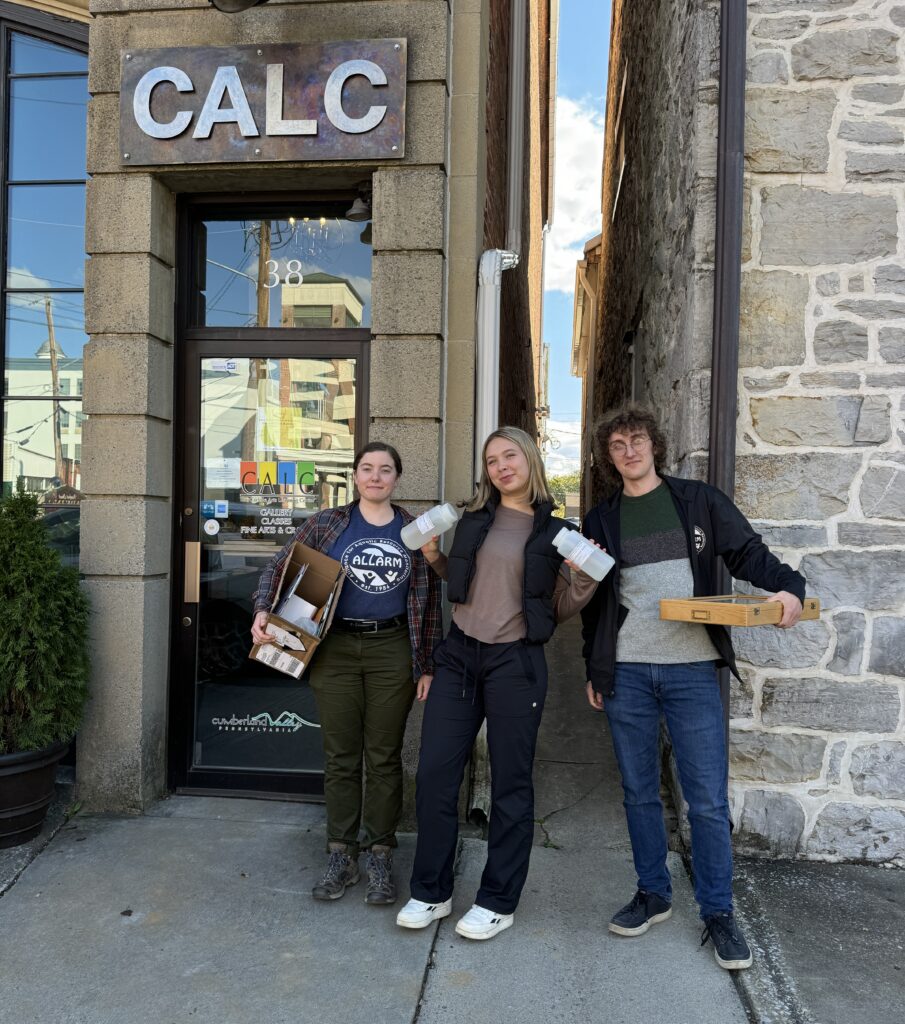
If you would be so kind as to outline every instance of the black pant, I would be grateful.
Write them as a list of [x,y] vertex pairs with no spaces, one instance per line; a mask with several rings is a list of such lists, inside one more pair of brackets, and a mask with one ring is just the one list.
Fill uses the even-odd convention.
[[458,830],[457,802],[464,770],[480,725],[486,717],[491,771],[491,806],[487,861],[475,903],[500,914],[514,912],[527,876],[534,829],[534,798],[532,773],[537,734],[547,690],[547,670],[542,646],[519,642],[488,644],[472,639],[453,625],[447,640],[434,652],[435,672],[424,713],[416,793],[418,836],[411,885],[412,897],[430,903],[443,902],[452,895],[454,861]]

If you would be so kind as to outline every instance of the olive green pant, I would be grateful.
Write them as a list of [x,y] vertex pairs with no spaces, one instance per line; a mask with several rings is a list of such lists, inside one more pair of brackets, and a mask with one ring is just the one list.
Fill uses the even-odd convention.
[[[408,628],[402,626],[374,633],[329,632],[316,653],[311,668],[310,683],[318,705],[325,758],[325,789],[327,820],[327,841],[347,843],[354,858],[361,848],[377,845],[396,846],[395,832],[401,815],[403,780],[401,750],[406,721],[416,692],[412,674],[412,655]],[[362,757],[366,770],[364,800],[362,789]],[[362,826],[364,834],[359,845],[359,831]]]

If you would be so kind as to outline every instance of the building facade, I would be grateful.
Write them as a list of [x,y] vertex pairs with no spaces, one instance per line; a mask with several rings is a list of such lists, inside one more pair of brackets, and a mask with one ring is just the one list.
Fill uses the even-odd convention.
[[[2,3],[10,132],[3,213],[7,224],[3,487],[22,476],[61,524],[52,536],[80,566],[92,606],[92,696],[76,747],[79,796],[91,808],[138,811],[167,790],[316,796],[323,786],[316,712],[307,686],[248,661],[251,597],[260,568],[306,515],[352,499],[351,464],[355,448],[374,438],[395,444],[405,465],[396,499],[415,511],[470,495],[474,480],[475,422],[509,421],[538,433],[541,379],[540,309],[543,230],[549,220],[556,5],[548,0],[510,4],[495,0],[378,0],[266,3],[228,14],[202,0],[97,0],[91,4]],[[511,371],[488,383],[479,354],[488,348]],[[501,311],[489,333],[476,314],[481,302]],[[419,722],[413,714],[405,750],[413,766]],[[498,271],[485,280],[477,271],[489,249]]]
[[[586,507],[603,486],[592,432],[604,409],[631,396],[661,411],[672,443],[670,471],[713,480],[717,448],[728,446],[735,500],[778,555],[803,572],[825,609],[821,620],[784,633],[767,627],[734,631],[744,682],[731,692],[731,794],[739,848],[788,856],[905,863],[905,344],[905,162],[902,155],[905,84],[905,5],[867,0],[749,0],[748,5],[695,0],[673,5],[614,2],[600,238],[591,241],[578,268],[572,369],[583,376],[588,475],[584,497]],[[747,79],[734,106],[726,58],[746,53]],[[727,146],[744,117],[743,168]],[[747,6],[747,23],[734,30],[727,20]],[[730,406],[722,422],[715,405]]]

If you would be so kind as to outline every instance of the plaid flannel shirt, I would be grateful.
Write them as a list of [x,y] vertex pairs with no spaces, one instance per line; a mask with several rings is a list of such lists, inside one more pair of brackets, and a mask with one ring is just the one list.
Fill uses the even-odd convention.
[[[441,582],[420,552],[412,552],[412,576],[408,594],[407,615],[412,648],[413,670],[416,679],[423,674],[433,674],[433,651],[440,639],[442,631]],[[308,518],[264,569],[253,597],[254,611],[270,611],[273,606],[285,562],[289,556],[293,543],[298,542],[326,554],[334,542],[348,526],[352,510],[357,502],[348,505],[323,510]],[[393,509],[401,514],[404,525],[415,519],[404,507],[393,505]]]

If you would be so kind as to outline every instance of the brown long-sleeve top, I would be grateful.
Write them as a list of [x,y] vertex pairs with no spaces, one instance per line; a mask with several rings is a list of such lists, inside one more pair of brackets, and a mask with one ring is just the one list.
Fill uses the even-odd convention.
[[[475,571],[469,590],[467,603],[453,605],[453,621],[466,635],[486,643],[504,643],[523,639],[526,634],[523,606],[524,572],[524,549],[533,528],[533,516],[499,505],[493,523],[477,553]],[[562,622],[579,612],[590,600],[598,583],[583,572],[570,573],[567,567],[563,566],[553,594],[554,614],[557,622]],[[431,565],[442,578],[446,579],[447,559],[441,554]]]

